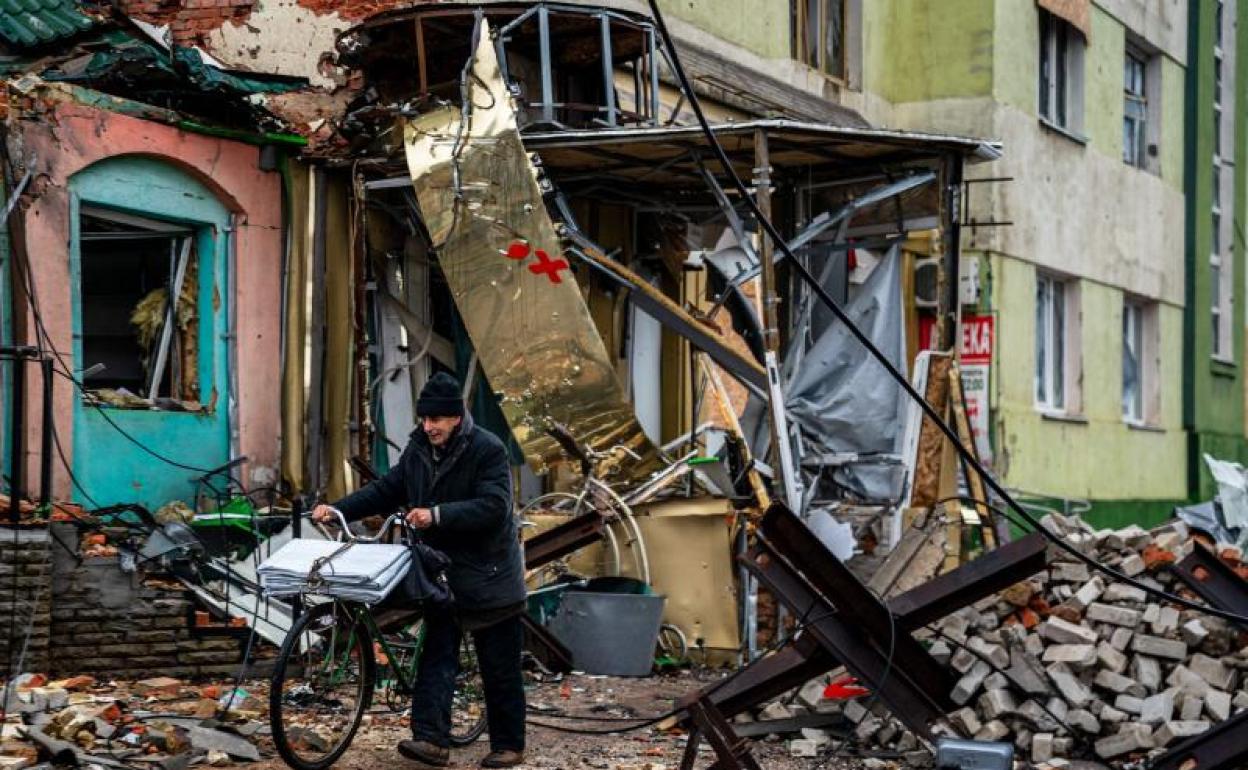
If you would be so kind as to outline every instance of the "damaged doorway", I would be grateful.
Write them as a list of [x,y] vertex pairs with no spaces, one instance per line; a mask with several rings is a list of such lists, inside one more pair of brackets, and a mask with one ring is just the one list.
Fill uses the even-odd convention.
[[[74,397],[73,470],[83,488],[100,505],[133,501],[154,509],[174,499],[192,502],[194,472],[159,461],[141,446],[186,465],[214,469],[229,460],[226,277],[230,214],[210,189],[184,171],[153,158],[123,157],[101,161],[71,178],[70,221],[71,294],[73,303],[74,361],[85,390]],[[169,295],[179,298],[170,308]]]

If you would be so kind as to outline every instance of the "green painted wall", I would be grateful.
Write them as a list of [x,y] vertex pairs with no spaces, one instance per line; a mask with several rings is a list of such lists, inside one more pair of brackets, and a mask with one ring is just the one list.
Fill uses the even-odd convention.
[[1161,62],[1162,121],[1161,128],[1161,177],[1175,189],[1183,189],[1186,142],[1185,80],[1186,76],[1185,68],[1176,61],[1163,56]]
[[737,45],[766,58],[789,58],[791,49],[789,14],[789,0],[667,0],[658,0],[661,11],[681,19],[729,43]]
[[[1125,39],[1123,26],[1115,19],[1092,5],[1091,16],[1091,39],[1085,50],[1084,89],[1084,123],[1083,132],[1092,148],[1108,156],[1120,158],[1122,154],[1122,136]],[[1033,66],[1033,72],[1038,68],[1038,60]]]
[[864,54],[863,76],[865,89],[894,103],[965,97],[985,96],[991,93],[993,73],[993,0],[946,0],[936,3],[925,0],[863,0]]
[[1224,204],[1225,215],[1234,215],[1233,238],[1232,363],[1223,363],[1212,359],[1210,250],[1212,242],[1212,185],[1214,56],[1214,3],[1191,4],[1186,110],[1188,138],[1185,182],[1188,206],[1185,347],[1185,384],[1184,421],[1192,436],[1188,460],[1189,480],[1194,499],[1209,499],[1216,491],[1201,456],[1205,451],[1224,459],[1248,460],[1248,447],[1244,435],[1244,300],[1245,270],[1244,249],[1245,143],[1248,138],[1248,100],[1245,95],[1248,78],[1248,2],[1238,3],[1238,38],[1236,46],[1236,103],[1223,114],[1236,117],[1234,189],[1234,203]]
[[[1161,367],[1160,408],[1155,430],[1139,430],[1124,423],[1121,416],[1121,320],[1122,294],[1118,289],[1086,280],[1080,282],[1080,314],[1082,343],[1083,399],[1080,421],[1059,421],[1043,417],[1034,407],[1035,267],[1013,257],[991,256],[991,307],[997,315],[997,363],[993,372],[994,415],[999,463],[1009,487],[1052,496],[1106,500],[1171,500],[1182,496],[1185,489],[1185,442],[1181,420],[1181,376],[1176,367]],[[1158,307],[1159,354],[1163,361],[1179,361],[1182,338],[1182,310],[1168,304]]]
[[1033,115],[1037,115],[1038,103],[1037,71],[1038,63],[1039,25],[1035,3],[1011,1],[995,3],[995,30],[993,45],[995,62],[992,94],[997,101]]

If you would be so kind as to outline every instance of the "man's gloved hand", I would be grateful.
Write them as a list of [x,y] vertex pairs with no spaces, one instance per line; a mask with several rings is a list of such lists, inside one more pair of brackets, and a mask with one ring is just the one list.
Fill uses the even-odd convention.
[[311,510],[310,518],[315,522],[321,524],[328,524],[336,521],[336,509],[329,505],[325,504],[319,504]]
[[406,514],[405,518],[408,523],[418,529],[425,529],[431,526],[433,522],[433,514],[431,509],[425,508],[413,508]]

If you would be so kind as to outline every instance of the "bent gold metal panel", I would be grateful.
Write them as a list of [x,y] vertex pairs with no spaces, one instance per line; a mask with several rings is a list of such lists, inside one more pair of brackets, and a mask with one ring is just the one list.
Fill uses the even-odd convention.
[[468,119],[462,128],[460,107],[446,107],[403,122],[406,157],[421,213],[452,294],[488,380],[529,465],[539,474],[565,455],[546,431],[554,422],[564,425],[581,444],[603,452],[621,444],[641,457],[640,461],[615,451],[598,470],[622,479],[640,479],[660,466],[658,452],[641,429],[587,307],[542,200],[536,169],[525,151],[517,127],[514,103],[500,72],[495,52],[484,23],[470,76]]

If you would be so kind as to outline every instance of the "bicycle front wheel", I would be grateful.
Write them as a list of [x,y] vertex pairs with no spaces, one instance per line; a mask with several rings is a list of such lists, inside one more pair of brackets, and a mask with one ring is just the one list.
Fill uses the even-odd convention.
[[371,635],[350,604],[332,601],[313,608],[303,614],[292,627],[283,643],[272,677],[270,695],[270,725],[275,746],[282,759],[295,770],[326,770],[346,751],[369,705],[375,680],[375,664]]

